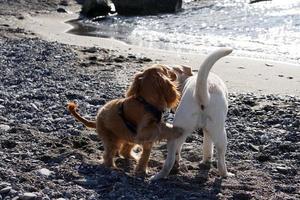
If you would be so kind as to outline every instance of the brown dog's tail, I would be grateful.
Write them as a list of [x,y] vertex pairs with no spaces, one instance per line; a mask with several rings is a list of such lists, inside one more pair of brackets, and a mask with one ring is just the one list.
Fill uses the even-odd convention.
[[91,128],[96,129],[96,123],[95,121],[91,121],[84,118],[79,115],[80,114],[76,112],[77,106],[74,102],[68,102],[67,107],[70,112],[76,119],[84,124],[87,128]]

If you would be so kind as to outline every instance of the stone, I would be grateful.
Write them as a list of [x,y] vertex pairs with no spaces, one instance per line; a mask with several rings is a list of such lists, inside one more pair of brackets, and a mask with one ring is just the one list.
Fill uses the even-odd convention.
[[0,191],[0,194],[6,194],[10,192],[12,188],[13,187],[8,186],[4,188],[3,187]]
[[67,13],[67,12],[64,8],[60,7],[58,9],[57,7],[57,12],[62,13]]
[[116,11],[119,15],[123,15],[127,16],[134,15],[151,15],[161,13],[171,13],[178,12],[182,7],[182,0],[163,0],[165,1],[159,0],[112,0],[113,3],[115,7]]
[[41,168],[43,169],[39,169],[38,172],[40,175],[48,177],[49,176],[53,173],[53,172],[45,168]]
[[10,129],[10,126],[5,124],[0,124],[0,130],[7,131]]
[[8,186],[11,186],[11,184],[7,182],[0,182],[0,189],[4,188]]
[[25,193],[22,195],[20,197],[21,200],[29,200],[36,199],[37,195],[33,193],[25,192],[27,193]]
[[111,8],[107,3],[105,0],[86,0],[83,5],[81,10],[81,14],[87,17],[93,18],[99,16],[106,16],[110,12]]

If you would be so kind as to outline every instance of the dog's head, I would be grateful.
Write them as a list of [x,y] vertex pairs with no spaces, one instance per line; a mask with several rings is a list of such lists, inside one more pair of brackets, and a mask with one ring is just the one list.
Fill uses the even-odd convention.
[[178,103],[180,98],[179,92],[177,91],[177,87],[176,82],[177,76],[172,69],[166,66],[157,64],[152,66],[145,69],[144,71],[137,74],[136,75],[133,82],[126,93],[126,97],[133,96],[140,96],[150,103],[160,108],[160,109],[171,108],[175,107]]

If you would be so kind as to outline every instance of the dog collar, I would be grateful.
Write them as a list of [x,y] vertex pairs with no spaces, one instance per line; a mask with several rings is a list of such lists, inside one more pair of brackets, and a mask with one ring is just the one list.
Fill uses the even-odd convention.
[[156,121],[157,123],[161,121],[163,111],[160,110],[151,104],[146,101],[143,97],[139,96],[135,98],[137,99],[137,100],[144,105],[144,109],[148,112],[150,112],[156,119]]

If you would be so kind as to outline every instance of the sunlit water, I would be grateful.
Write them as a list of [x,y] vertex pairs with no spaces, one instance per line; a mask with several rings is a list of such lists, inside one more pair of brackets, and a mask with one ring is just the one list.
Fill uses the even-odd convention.
[[78,27],[77,34],[89,35],[103,37],[114,38],[132,44],[147,47],[163,49],[179,52],[194,52],[205,53],[217,47],[225,46],[229,46],[235,49],[234,54],[240,56],[267,59],[300,64],[300,0],[276,0],[257,3],[249,4],[249,0],[223,0],[216,1],[212,0],[190,1],[186,0],[183,6],[183,11],[176,14],[166,14],[155,16],[132,17],[112,16],[101,21],[95,22],[88,20],[82,20],[76,22]]

